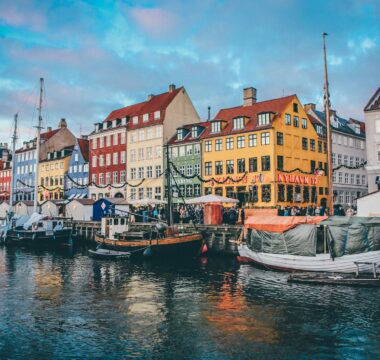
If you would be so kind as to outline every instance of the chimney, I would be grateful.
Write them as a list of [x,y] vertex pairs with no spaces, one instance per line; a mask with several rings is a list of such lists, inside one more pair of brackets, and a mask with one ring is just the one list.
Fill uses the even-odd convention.
[[150,101],[154,96],[154,94],[149,94],[147,98],[147,101]]
[[210,121],[211,113],[211,108],[212,107],[208,106],[208,121]]
[[58,128],[67,128],[66,118],[65,120],[65,118],[61,118],[61,119],[58,125]]
[[307,103],[309,104],[304,104],[304,108],[306,112],[309,112],[310,110],[315,111],[316,109],[316,104],[312,103]]
[[52,131],[52,127],[47,127],[47,131],[48,133]]
[[169,93],[172,93],[176,88],[177,87],[173,84],[170,84],[169,87]]
[[257,99],[257,89],[253,88],[254,87],[251,87],[243,89],[243,106],[250,106],[256,103]]

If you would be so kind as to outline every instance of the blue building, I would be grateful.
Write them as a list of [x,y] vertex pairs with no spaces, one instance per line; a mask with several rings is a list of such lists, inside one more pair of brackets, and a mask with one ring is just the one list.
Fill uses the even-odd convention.
[[93,221],[100,221],[102,217],[109,215],[121,215],[126,214],[129,210],[129,206],[128,201],[122,198],[101,198],[94,202],[93,207]]
[[77,140],[74,146],[73,152],[69,161],[69,164],[67,176],[65,178],[65,189],[69,189],[65,193],[65,197],[70,199],[75,198],[88,198],[88,187],[80,188],[76,187],[73,183],[72,180],[79,184],[84,185],[88,184],[89,180],[89,141],[85,138],[77,139]]

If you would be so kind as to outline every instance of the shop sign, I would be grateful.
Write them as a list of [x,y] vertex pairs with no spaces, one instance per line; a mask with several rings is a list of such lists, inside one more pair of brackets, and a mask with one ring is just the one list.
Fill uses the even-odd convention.
[[301,184],[310,185],[317,185],[318,179],[318,177],[316,176],[297,175],[291,174],[280,174],[279,172],[278,177],[278,182],[283,183]]

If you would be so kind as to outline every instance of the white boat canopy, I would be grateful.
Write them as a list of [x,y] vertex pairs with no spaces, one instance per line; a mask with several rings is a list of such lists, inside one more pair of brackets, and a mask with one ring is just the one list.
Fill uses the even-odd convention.
[[209,194],[210,195],[206,195],[190,199],[184,201],[188,204],[198,204],[213,203],[217,203],[221,204],[226,203],[236,203],[240,202],[236,199],[225,197],[222,196]]
[[25,222],[23,226],[25,230],[26,230],[35,223],[45,218],[47,216],[37,213],[33,213],[30,217],[28,221]]
[[128,200],[127,200],[129,204],[137,206],[158,205],[162,205],[167,203],[167,202],[163,200],[144,198],[144,199]]

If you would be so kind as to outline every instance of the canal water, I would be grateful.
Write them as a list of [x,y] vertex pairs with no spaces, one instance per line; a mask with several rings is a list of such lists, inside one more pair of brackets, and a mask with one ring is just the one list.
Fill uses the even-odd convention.
[[33,250],[1,247],[0,252],[0,359],[116,359],[125,358],[148,359],[374,359],[380,357],[380,290],[376,289],[325,286],[291,285],[286,283],[286,274],[261,270],[236,263],[234,259],[208,259],[186,264],[161,264],[142,261],[101,261],[88,258],[85,247],[74,250]]

